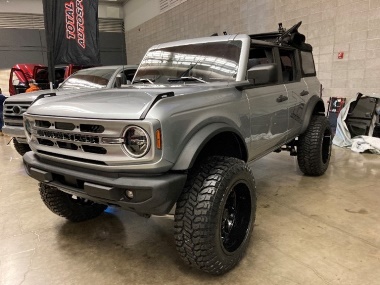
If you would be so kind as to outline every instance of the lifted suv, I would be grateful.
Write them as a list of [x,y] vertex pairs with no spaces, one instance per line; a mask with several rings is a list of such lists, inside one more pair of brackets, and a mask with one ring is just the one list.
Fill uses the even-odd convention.
[[148,50],[137,71],[133,85],[124,89],[100,91],[67,98],[60,96],[41,99],[30,107],[24,117],[27,138],[32,150],[24,155],[24,161],[28,174],[39,181],[42,200],[51,211],[72,221],[77,222],[99,216],[110,204],[145,216],[168,214],[175,205],[174,225],[177,250],[186,263],[209,273],[222,274],[233,268],[241,259],[247,247],[255,219],[256,203],[255,181],[247,163],[274,151],[287,150],[297,156],[300,169],[307,175],[322,175],[328,167],[331,147],[331,133],[321,96],[320,83],[316,77],[311,46],[305,43],[305,37],[297,32],[300,23],[286,31],[256,35],[226,35],[173,42],[154,46]]

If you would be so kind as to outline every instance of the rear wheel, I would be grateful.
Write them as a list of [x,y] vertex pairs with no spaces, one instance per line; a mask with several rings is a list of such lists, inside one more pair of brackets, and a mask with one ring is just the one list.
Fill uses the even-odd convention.
[[211,274],[223,274],[236,266],[243,256],[248,244],[255,218],[256,204],[255,182],[251,171],[247,164],[236,158],[215,156],[209,158],[203,163],[192,171],[177,204],[175,215],[175,237],[177,250],[182,258],[186,263]]
[[13,144],[17,152],[22,156],[26,153],[26,152],[31,151],[31,150],[28,144],[24,143],[20,143],[15,139],[13,139]]
[[91,219],[96,217],[103,213],[107,206],[105,205],[99,204],[92,201],[71,195],[61,191],[57,187],[50,186],[44,183],[40,183],[40,188],[39,188],[41,197],[46,206],[54,213],[67,219],[73,222],[79,222]]
[[329,164],[331,153],[332,134],[330,124],[327,118],[323,116],[313,116],[306,132],[298,137],[297,158],[300,169],[304,174],[312,176],[321,176],[327,169]]

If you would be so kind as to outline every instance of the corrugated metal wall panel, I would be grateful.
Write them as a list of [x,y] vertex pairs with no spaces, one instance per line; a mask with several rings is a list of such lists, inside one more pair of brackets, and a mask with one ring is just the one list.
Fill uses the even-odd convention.
[[124,21],[121,19],[111,19],[99,18],[99,31],[106,32],[120,32],[124,33]]
[[[44,24],[43,15],[39,14],[14,13],[13,13],[0,13],[0,28],[7,28],[30,29],[44,29]],[[124,23],[122,19],[111,19],[99,18],[99,30],[102,32],[124,32]]]
[[164,13],[164,12],[168,11],[184,2],[188,1],[186,0],[160,0],[159,4],[160,14]]
[[16,13],[0,13],[0,28],[12,28],[29,29],[44,29],[43,15],[32,14]]

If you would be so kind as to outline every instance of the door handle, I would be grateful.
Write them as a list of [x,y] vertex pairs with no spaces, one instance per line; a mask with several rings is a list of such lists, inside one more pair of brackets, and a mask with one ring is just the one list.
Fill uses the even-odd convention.
[[276,100],[278,102],[282,102],[288,100],[288,97],[284,95],[280,95]]
[[303,90],[300,94],[300,96],[304,96],[309,94],[309,91],[305,90]]

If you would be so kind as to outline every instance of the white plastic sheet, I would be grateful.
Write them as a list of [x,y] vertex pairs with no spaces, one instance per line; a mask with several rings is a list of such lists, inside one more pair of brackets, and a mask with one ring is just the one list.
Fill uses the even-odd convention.
[[[358,152],[371,151],[369,152],[380,154],[380,138],[373,137],[367,136],[359,136],[352,138],[345,122],[350,106],[352,102],[356,101],[356,98],[350,100],[340,112],[337,120],[337,124],[336,133],[333,140],[333,144],[340,147],[344,147],[351,148],[353,151]],[[380,98],[380,94],[364,94],[364,95],[372,97]]]

